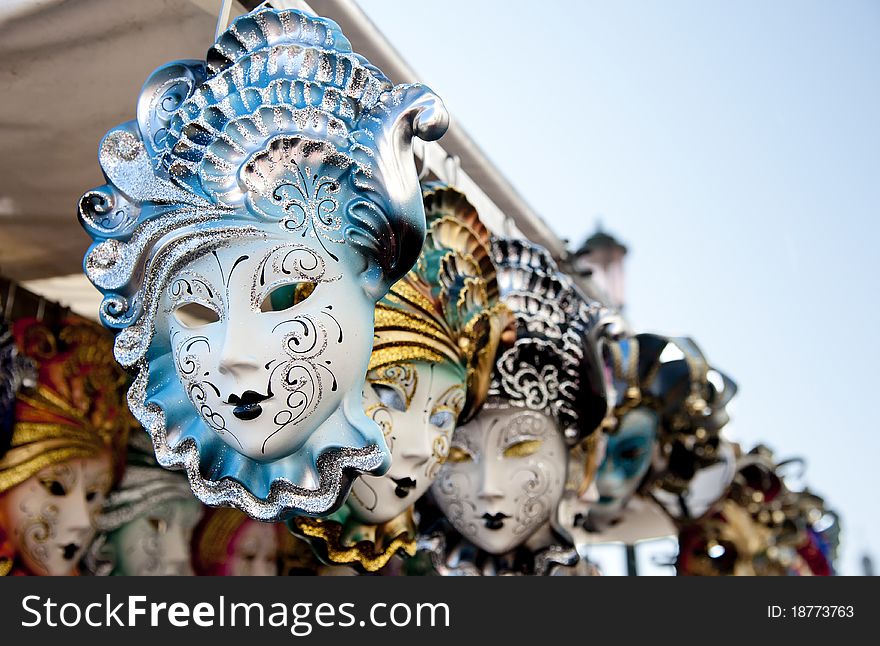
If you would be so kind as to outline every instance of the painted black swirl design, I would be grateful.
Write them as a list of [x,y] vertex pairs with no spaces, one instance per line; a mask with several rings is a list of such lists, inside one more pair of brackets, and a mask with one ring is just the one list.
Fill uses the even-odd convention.
[[339,331],[339,334],[337,339],[337,343],[342,343],[344,338],[343,330],[341,325],[337,319],[330,313],[334,307],[332,305],[328,305],[323,308],[323,314],[330,318],[336,325]]
[[[269,376],[269,384],[276,382],[276,373],[280,373],[280,383],[287,392],[285,400],[285,408],[275,414],[273,421],[277,428],[263,440],[261,451],[265,453],[266,445],[271,438],[291,426],[299,423],[311,415],[317,408],[323,397],[325,383],[329,381],[331,393],[338,390],[338,380],[328,360],[320,360],[329,345],[329,337],[326,327],[310,315],[302,315],[279,323],[273,328],[273,332],[286,325],[293,327],[283,337],[282,346],[288,357],[288,361],[275,365]],[[341,330],[336,343],[342,343],[343,336],[342,329],[337,320],[326,312],[320,312],[330,317]]]
[[341,230],[342,218],[338,213],[339,203],[335,196],[340,191],[340,183],[338,179],[312,173],[308,167],[303,168],[292,158],[285,161],[285,166],[294,171],[295,181],[278,184],[271,193],[272,198],[289,215],[282,223],[286,230],[298,232],[304,237],[311,231],[329,256],[338,262],[338,257],[327,248],[323,241],[340,243],[345,240],[333,238],[330,233]]
[[221,392],[217,386],[208,380],[201,378],[201,363],[193,348],[203,344],[208,355],[211,351],[211,345],[209,339],[201,334],[184,339],[179,345],[176,354],[176,369],[181,380],[184,384],[187,397],[206,424],[220,435],[227,434],[234,438],[238,445],[243,448],[239,438],[228,428],[226,418],[211,405],[206,387],[212,391],[218,400],[222,400]]

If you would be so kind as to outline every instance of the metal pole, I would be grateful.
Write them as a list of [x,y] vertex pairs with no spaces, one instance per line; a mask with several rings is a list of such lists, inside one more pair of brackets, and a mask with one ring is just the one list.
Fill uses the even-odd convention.
[[232,7],[232,0],[222,0],[220,11],[218,17],[215,33],[215,40],[225,31],[229,23],[229,20]]

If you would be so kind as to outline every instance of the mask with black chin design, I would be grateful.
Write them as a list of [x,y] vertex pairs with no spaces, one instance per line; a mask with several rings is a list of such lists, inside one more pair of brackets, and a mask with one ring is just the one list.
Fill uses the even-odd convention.
[[388,522],[404,512],[428,490],[448,454],[452,431],[465,403],[465,389],[460,371],[445,363],[414,362],[397,364],[368,372],[364,398],[365,411],[384,428],[387,443],[393,457],[391,469],[382,477],[366,476],[354,485],[347,504],[353,516],[362,522],[375,524]]

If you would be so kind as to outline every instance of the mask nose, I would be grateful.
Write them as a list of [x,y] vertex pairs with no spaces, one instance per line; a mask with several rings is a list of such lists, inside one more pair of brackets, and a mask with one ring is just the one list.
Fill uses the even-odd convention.
[[162,547],[167,561],[174,564],[181,572],[185,572],[189,567],[190,556],[186,546],[188,545],[187,534],[182,528],[178,526],[168,533],[167,540],[163,541]]
[[614,472],[615,464],[613,459],[610,454],[606,454],[605,458],[602,462],[598,470],[598,474],[603,475],[610,475]]
[[499,477],[498,468],[496,464],[497,460],[491,459],[484,460],[482,479],[480,489],[478,493],[478,498],[487,502],[494,502],[504,498],[504,494],[497,484]]
[[253,334],[249,331],[247,326],[240,323],[236,325],[230,323],[224,337],[218,364],[218,369],[221,374],[235,374],[260,369],[259,360],[254,352],[255,342]]
[[[404,442],[400,445],[399,454],[401,458],[411,461],[414,466],[421,466],[427,463],[433,453],[432,436],[429,432],[423,434],[415,433],[408,433],[404,434]],[[396,440],[399,444],[400,439]]]
[[60,520],[67,532],[74,535],[77,540],[83,541],[88,539],[93,532],[92,517],[85,496],[85,491],[78,487],[62,504],[63,514]]
[[275,562],[264,558],[259,558],[255,560],[252,573],[252,576],[273,576],[277,575],[277,566]]
[[601,482],[604,486],[620,486],[626,481],[626,477],[610,457],[604,461],[597,474],[596,480]]
[[401,458],[411,460],[415,466],[420,466],[425,464],[431,456],[423,450],[421,450],[417,447],[404,447],[400,453]]

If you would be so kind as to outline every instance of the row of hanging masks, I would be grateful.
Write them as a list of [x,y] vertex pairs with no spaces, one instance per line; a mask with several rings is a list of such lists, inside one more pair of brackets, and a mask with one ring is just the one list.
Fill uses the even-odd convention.
[[[95,241],[84,257],[85,273],[103,294],[100,320],[117,331],[113,354],[135,376],[127,397],[133,414],[149,433],[158,465],[184,471],[197,498],[209,506],[232,506],[261,521],[284,521],[329,560],[353,558],[360,568],[377,569],[399,550],[411,555],[416,548],[413,504],[440,479],[433,498],[462,535],[480,544],[476,524],[491,531],[484,548],[510,550],[547,525],[568,483],[570,453],[595,462],[595,432],[608,409],[597,346],[603,309],[580,293],[543,250],[520,240],[494,240],[464,196],[450,187],[419,185],[411,139],[436,140],[449,123],[442,101],[422,85],[394,86],[376,67],[354,52],[335,23],[298,12],[262,9],[238,18],[208,52],[205,62],[183,61],[157,69],[146,82],[137,103],[137,119],[111,130],[100,144],[99,159],[108,183],[83,195],[79,219]],[[473,470],[490,456],[514,456],[528,466],[511,471],[520,490],[510,505],[482,504],[482,480],[500,477]]]
[[[378,572],[460,574],[593,574],[577,550],[578,537],[601,519],[600,506],[616,495],[597,477],[615,453],[615,442],[637,427],[656,463],[629,474],[629,486],[650,487],[660,505],[693,516],[688,486],[700,471],[719,462],[724,409],[733,389],[689,341],[627,335],[619,317],[583,294],[545,250],[525,240],[493,238],[464,194],[447,184],[419,184],[411,140],[436,140],[449,123],[442,101],[423,85],[395,85],[356,52],[334,22],[293,11],[261,9],[234,20],[202,61],[178,61],[155,70],[138,96],[135,120],[112,129],[99,144],[99,160],[108,183],[82,196],[79,219],[94,241],[83,259],[86,275],[103,294],[99,318],[115,335],[111,354],[109,337],[90,346],[112,379],[116,405],[126,400],[132,414],[108,417],[126,428],[95,427],[87,432],[91,449],[56,456],[63,470],[78,469],[63,488],[85,487],[86,511],[72,538],[45,529],[58,504],[37,505],[26,528],[0,507],[10,566],[37,573],[84,570],[95,573],[237,573],[282,561],[278,571]],[[19,415],[0,472],[4,500],[56,489],[41,474],[45,459],[25,469],[12,459],[34,436]],[[637,385],[617,388],[617,359],[633,362],[647,370]],[[44,553],[60,567],[52,570],[22,556],[46,545]],[[27,478],[37,478],[33,492],[21,493]]]
[[[296,516],[286,524],[258,521],[233,508],[207,508],[194,499],[185,472],[163,469],[156,461],[148,435],[126,414],[124,400],[128,379],[110,357],[111,335],[88,321],[70,318],[56,329],[33,319],[19,320],[3,338],[3,384],[18,384],[7,426],[0,466],[0,566],[5,574],[222,574],[485,574],[592,574],[596,569],[579,557],[577,523],[567,524],[571,510],[581,508],[581,528],[591,531],[625,514],[633,497],[657,495],[669,488],[668,442],[675,436],[660,422],[644,452],[653,457],[638,483],[627,488],[617,473],[640,459],[644,430],[624,419],[639,406],[613,408],[623,421],[616,430],[607,416],[599,431],[576,443],[561,441],[568,460],[558,460],[559,447],[534,415],[540,402],[502,394],[503,355],[516,346],[514,308],[498,302],[483,311],[483,323],[459,328],[485,331],[473,337],[498,340],[488,387],[478,366],[485,361],[479,354],[459,353],[455,383],[437,378],[433,371],[450,359],[426,354],[425,338],[446,339],[423,325],[401,324],[397,314],[415,312],[402,298],[389,297],[389,317],[377,326],[376,361],[393,348],[389,369],[368,373],[363,406],[381,425],[391,451],[393,470],[381,477],[363,476],[340,511],[323,518]],[[777,462],[764,446],[745,454],[732,444],[734,474],[702,513],[688,516],[655,501],[677,524],[680,547],[676,565],[680,574],[832,574],[840,524],[821,498],[799,484],[803,474],[791,474],[798,461]],[[426,204],[473,210],[456,190],[434,186],[426,189]],[[716,450],[712,459],[696,449],[688,462],[698,475],[727,463],[728,453]],[[698,478],[684,478],[679,465],[675,482],[689,481],[680,500],[709,499]],[[466,422],[461,422],[471,392],[485,398]],[[519,368],[553,383],[550,373],[528,361]],[[596,496],[580,496],[595,473]],[[395,286],[395,297],[405,296],[412,281]],[[674,364],[681,356],[663,349],[658,353]],[[595,466],[603,444],[606,450],[598,471]],[[409,343],[393,344],[407,330]],[[515,432],[516,442],[498,439]],[[446,343],[446,350],[467,345]],[[459,419],[450,425],[447,413]]]

